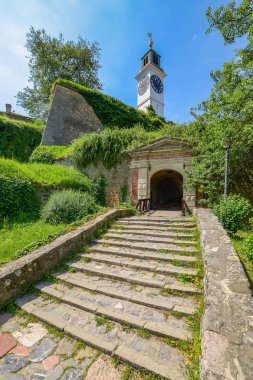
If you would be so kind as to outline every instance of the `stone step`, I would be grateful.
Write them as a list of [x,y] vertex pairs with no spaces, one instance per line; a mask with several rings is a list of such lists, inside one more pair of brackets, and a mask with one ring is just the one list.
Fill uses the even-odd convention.
[[188,315],[193,314],[196,310],[197,304],[194,298],[188,295],[187,297],[176,296],[170,295],[169,297],[160,295],[160,290],[157,288],[150,288],[146,286],[133,285],[118,281],[116,282],[106,278],[94,276],[85,275],[85,273],[78,272],[74,273],[68,272],[63,272],[65,273],[56,274],[56,279],[67,284],[74,285],[80,288],[119,299],[129,301],[146,306],[154,307],[163,310],[169,311],[173,310]]
[[79,255],[84,261],[88,262],[88,260],[105,263],[114,264],[124,267],[143,270],[147,271],[151,271],[156,273],[171,274],[179,275],[180,274],[184,274],[196,276],[196,272],[195,269],[191,268],[156,262],[153,260],[143,260],[127,258],[123,258],[115,255],[106,255],[94,252],[96,253],[84,253]]
[[70,288],[62,284],[54,284],[46,282],[48,283],[42,283],[36,286],[42,293],[56,298],[65,303],[75,307],[95,314],[104,316],[109,319],[120,323],[127,324],[134,328],[144,329],[152,334],[163,337],[171,337],[175,339],[188,340],[192,339],[192,334],[184,318],[175,318],[170,314],[150,307],[138,305],[129,301],[122,301],[118,299],[103,295],[89,292],[76,287]]
[[89,273],[92,275],[96,275],[116,280],[125,281],[134,284],[142,285],[150,287],[158,288],[162,288],[166,287],[168,289],[186,292],[187,293],[194,293],[199,292],[194,284],[185,284],[181,282],[172,276],[164,275],[152,274],[152,272],[144,271],[143,270],[135,271],[128,269],[123,268],[117,265],[108,265],[101,263],[85,263],[80,261],[78,262],[68,263],[70,266],[78,271]]
[[183,217],[173,218],[159,217],[141,216],[133,216],[131,217],[125,217],[120,219],[120,220],[125,221],[144,221],[151,222],[149,221],[156,222],[165,223],[169,224],[170,223],[174,224],[181,223],[193,223],[193,221],[192,217]]
[[167,379],[184,380],[187,378],[187,371],[182,353],[177,348],[169,346],[158,337],[152,335],[149,339],[145,339],[138,335],[136,331],[124,331],[120,324],[115,322],[106,323],[99,326],[94,314],[66,304],[54,302],[54,300],[44,299],[30,295],[16,301],[17,305],[27,312],[55,327],[97,349],[117,357],[135,367],[143,368]]
[[108,247],[109,246],[129,248],[148,251],[147,250],[154,252],[152,253],[158,252],[162,253],[166,252],[171,253],[178,253],[187,255],[191,255],[197,253],[196,249],[192,247],[184,247],[169,243],[162,243],[146,242],[145,240],[142,242],[133,242],[128,240],[121,241],[118,239],[98,239],[97,242],[98,243]]
[[119,219],[117,222],[117,224],[122,225],[129,225],[136,226],[134,225],[150,227],[154,226],[164,228],[173,229],[177,230],[178,229],[186,229],[192,230],[197,226],[193,223],[189,223],[185,224],[183,223],[171,224],[159,222],[151,221],[152,220],[146,221],[140,221],[142,220],[137,221],[129,220],[125,220]]
[[112,255],[111,254],[119,256],[137,258],[153,260],[157,260],[167,262],[175,260],[180,261],[184,263],[196,262],[197,258],[193,256],[183,255],[164,253],[154,252],[154,253],[147,251],[128,248],[114,247],[105,247],[101,245],[95,245],[93,248],[92,246],[93,252],[101,253],[106,254]]
[[192,240],[178,239],[166,237],[154,237],[147,234],[142,234],[130,233],[122,231],[114,233],[113,233],[109,231],[105,234],[103,236],[105,240],[108,238],[112,239],[127,240],[135,242],[141,242],[143,241],[155,243],[170,243],[182,246],[189,246],[196,247],[196,243]]
[[154,230],[145,228],[138,228],[126,226],[125,228],[119,229],[115,228],[111,228],[108,232],[112,233],[116,233],[120,234],[121,233],[128,234],[143,235],[147,234],[148,236],[155,237],[159,237],[177,239],[189,239],[192,241],[194,234],[184,233],[171,232],[165,229],[161,230],[161,229]]

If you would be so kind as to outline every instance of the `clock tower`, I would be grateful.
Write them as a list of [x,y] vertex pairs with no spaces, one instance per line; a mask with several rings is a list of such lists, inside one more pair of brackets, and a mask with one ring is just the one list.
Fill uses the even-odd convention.
[[164,79],[166,76],[166,74],[160,66],[160,62],[161,58],[159,54],[157,54],[153,48],[152,33],[147,33],[150,39],[149,44],[150,49],[147,52],[141,59],[141,69],[135,79],[137,80],[138,84],[138,93],[137,108],[140,110],[146,110],[148,106],[152,106],[158,116],[164,116]]

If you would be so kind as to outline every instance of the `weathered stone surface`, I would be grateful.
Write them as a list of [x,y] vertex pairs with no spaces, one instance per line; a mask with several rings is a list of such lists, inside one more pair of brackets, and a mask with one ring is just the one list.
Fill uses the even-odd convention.
[[75,350],[76,345],[74,341],[70,341],[70,339],[64,338],[60,341],[60,342],[55,351],[55,354],[58,355],[65,355],[69,357],[72,356],[72,355]]
[[6,373],[4,374],[0,374],[0,379],[3,380],[25,380],[23,376],[18,374],[8,373],[8,374]]
[[10,353],[14,353],[12,354],[19,356],[25,356],[23,357],[29,356],[29,355],[31,351],[31,350],[26,347],[22,345],[17,345],[15,348],[10,351]]
[[61,284],[51,284],[49,287],[47,282],[46,286],[40,286],[40,290],[44,293],[48,295],[52,294],[51,289],[55,290],[58,293],[57,298],[73,306],[98,314],[104,315],[110,319],[123,323],[125,323],[137,328],[145,328],[155,334],[188,340],[191,336],[186,322],[183,318],[179,319],[170,315],[169,317],[162,311],[149,307],[142,306],[128,301],[124,301],[120,302],[116,299],[111,297],[99,294],[91,294],[88,292],[75,287],[70,289],[66,286]]
[[184,262],[194,262],[196,261],[196,257],[187,255],[180,255],[173,253],[161,253],[157,252],[157,251],[153,253],[149,251],[134,249],[126,247],[127,248],[121,247],[109,247],[101,245],[98,245],[94,246],[94,253],[99,253],[111,255],[117,255],[123,257],[128,257],[144,259],[151,260],[156,260],[168,262],[172,260],[176,260]]
[[9,313],[5,312],[5,313],[0,314],[0,326],[5,323],[12,318],[12,315]]
[[111,239],[99,239],[96,241],[100,244],[107,246],[119,247],[132,248],[140,250],[149,250],[158,252],[161,250],[167,251],[169,253],[174,253],[172,252],[183,254],[192,254],[190,255],[197,253],[197,250],[193,247],[185,247],[181,246],[171,243],[161,243],[147,242],[145,238],[142,242],[140,241],[129,241],[125,240],[125,241],[118,239],[113,239],[109,238]]
[[58,364],[60,359],[59,356],[55,355],[50,355],[52,356],[48,356],[45,360],[44,358],[43,363],[45,369],[48,370],[52,369],[54,366]]
[[205,269],[205,280],[204,284],[205,298],[205,309],[202,324],[202,346],[201,375],[204,380],[214,379],[237,380],[239,379],[248,380],[252,379],[253,373],[252,359],[253,357],[253,326],[252,319],[253,301],[249,287],[248,281],[238,256],[235,251],[226,233],[221,225],[209,209],[196,209],[195,213],[197,217],[201,236],[201,243],[203,250]]
[[76,368],[70,368],[66,370],[61,378],[61,380],[83,380],[84,373],[85,371],[84,369]]
[[114,367],[107,358],[100,356],[91,366],[89,369],[85,378],[85,380],[115,380],[121,380],[122,378],[120,370]]
[[124,216],[129,214],[129,210],[123,209],[116,210],[111,210],[93,220],[87,222],[73,231],[61,236],[50,243],[21,258],[2,266],[0,270],[0,304],[5,303],[10,299],[19,295],[28,284],[34,281],[38,281],[41,276],[47,271],[51,269],[64,258],[63,257],[73,250],[81,249],[84,241],[89,242],[93,237],[96,230],[113,220],[119,217]]
[[13,336],[23,345],[27,347],[30,347],[34,345],[38,342],[44,337],[46,336],[47,332],[47,330],[43,327],[42,327],[40,323],[29,323],[28,326],[24,327],[17,331],[13,333]]
[[12,354],[9,354],[3,358],[0,364],[0,373],[11,372],[15,372],[26,366],[26,365],[28,362],[28,360],[27,359],[22,357],[18,357]]
[[0,358],[1,358],[7,353],[14,347],[15,347],[17,342],[16,341],[13,337],[13,336],[7,333],[2,333],[4,334],[0,334]]
[[40,362],[48,356],[49,356],[51,352],[52,352],[56,345],[56,344],[52,339],[48,338],[44,338],[42,341],[33,347],[33,350],[29,357],[29,360],[33,362]]
[[60,85],[56,85],[54,94],[48,117],[47,124],[43,135],[42,142],[43,145],[69,145],[73,140],[77,138],[83,133],[98,131],[104,129],[103,125],[95,114],[92,108],[86,101],[83,96],[76,91]]

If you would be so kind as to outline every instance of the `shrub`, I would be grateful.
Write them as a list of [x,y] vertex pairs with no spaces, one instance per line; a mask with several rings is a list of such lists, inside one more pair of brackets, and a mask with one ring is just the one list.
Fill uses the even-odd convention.
[[42,209],[41,212],[41,217],[44,222],[53,224],[66,223],[70,223],[81,219],[86,216],[95,212],[98,208],[95,202],[95,198],[87,193],[83,193],[79,191],[69,190],[64,190],[62,191],[55,191],[50,197],[48,201]]
[[28,213],[32,215],[38,213],[39,205],[39,200],[37,199],[35,186],[33,182],[28,178],[21,176],[11,176],[0,174],[0,219],[9,218],[20,217],[20,214],[24,214]]
[[42,136],[43,126],[39,124],[9,119],[6,117],[0,116],[0,155],[6,157],[11,158],[15,158],[20,161],[27,161],[35,147],[39,145]]
[[120,188],[119,193],[119,201],[121,204],[126,202],[127,201],[128,191],[128,185],[127,183],[123,183]]
[[35,149],[35,150],[32,154],[29,159],[29,162],[34,163],[40,163],[49,164],[53,164],[54,160],[54,158],[51,152],[44,151],[38,150]]
[[29,162],[34,163],[42,163],[53,164],[55,160],[67,158],[70,148],[69,146],[50,146],[40,145],[33,151],[29,159]]
[[105,191],[106,181],[104,176],[102,175],[101,175],[93,181],[92,190],[92,192],[94,195],[98,204],[102,206],[105,206],[106,201],[105,200]]
[[242,226],[244,218],[248,215],[251,209],[250,205],[248,200],[239,195],[232,195],[228,196],[225,204],[222,198],[219,203],[214,206],[213,210],[222,224],[229,234],[235,234]]

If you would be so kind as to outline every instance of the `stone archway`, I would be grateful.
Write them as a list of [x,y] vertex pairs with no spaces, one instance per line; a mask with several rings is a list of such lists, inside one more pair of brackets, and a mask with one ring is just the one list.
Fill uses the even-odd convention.
[[181,210],[182,206],[183,190],[183,176],[176,171],[172,170],[160,170],[154,174],[151,178],[150,191],[151,189],[151,209],[164,209]]

